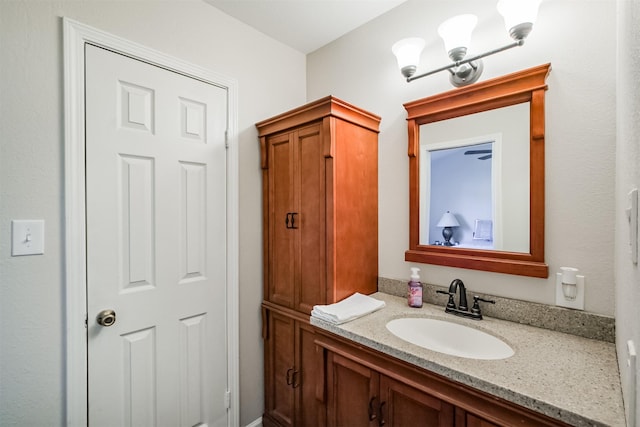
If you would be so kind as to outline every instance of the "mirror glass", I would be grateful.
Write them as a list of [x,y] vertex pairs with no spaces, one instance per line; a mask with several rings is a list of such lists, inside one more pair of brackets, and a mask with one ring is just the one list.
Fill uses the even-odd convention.
[[[530,194],[529,171],[529,102],[426,124],[420,126],[420,245],[452,246],[462,248],[509,251],[529,253],[529,200]],[[444,236],[446,223],[445,213],[451,213],[456,220],[450,228],[452,235],[448,242]]]
[[406,261],[544,278],[550,273],[544,259],[545,189],[545,104],[546,78],[550,70],[550,63],[406,103],[408,131],[409,181],[409,249],[404,253]]

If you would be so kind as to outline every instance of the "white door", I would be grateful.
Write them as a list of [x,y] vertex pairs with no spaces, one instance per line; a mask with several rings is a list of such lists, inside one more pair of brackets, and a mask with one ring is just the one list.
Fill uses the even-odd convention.
[[[227,401],[226,224],[226,169],[225,134],[227,118],[227,93],[224,89],[90,45],[86,45],[86,155],[88,362],[88,412],[90,426],[227,426]],[[114,310],[116,320],[111,326],[99,324],[96,317],[102,310]]]

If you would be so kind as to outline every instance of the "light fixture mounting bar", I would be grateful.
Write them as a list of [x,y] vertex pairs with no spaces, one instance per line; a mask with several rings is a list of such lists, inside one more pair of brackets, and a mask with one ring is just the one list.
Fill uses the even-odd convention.
[[519,39],[512,43],[480,54],[469,57],[459,61],[453,62],[451,64],[426,72],[418,75],[414,75],[406,78],[406,81],[409,82],[443,71],[458,67],[464,64],[470,63],[477,60],[512,48],[522,46],[524,43],[524,39]]

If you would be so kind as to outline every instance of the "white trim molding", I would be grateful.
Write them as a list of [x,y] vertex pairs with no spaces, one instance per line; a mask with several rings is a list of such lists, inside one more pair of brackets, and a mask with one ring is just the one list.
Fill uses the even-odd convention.
[[228,385],[231,397],[228,421],[229,426],[239,425],[239,224],[238,141],[237,98],[238,88],[237,81],[179,59],[88,26],[67,18],[63,18],[64,52],[65,181],[66,337],[66,422],[68,426],[86,426],[88,421],[87,406],[87,342],[86,323],[87,319],[86,282],[85,154],[84,101],[85,92],[84,49],[87,43],[107,49],[226,89],[228,106],[227,130],[227,249],[228,349]]
[[262,427],[262,417],[261,417],[246,425],[246,427]]

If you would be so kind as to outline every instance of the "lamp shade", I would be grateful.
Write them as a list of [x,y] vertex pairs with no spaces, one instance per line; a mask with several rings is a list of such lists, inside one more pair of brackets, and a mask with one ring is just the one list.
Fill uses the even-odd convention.
[[[497,4],[497,11],[503,16],[505,23],[505,27],[512,37],[518,39],[524,39],[528,35],[536,21],[539,7],[541,0],[499,0]],[[520,31],[522,27],[526,28],[526,31]]]
[[443,22],[438,28],[438,32],[444,43],[447,54],[456,49],[463,48],[465,51],[469,48],[471,39],[471,34],[477,23],[477,16],[470,14],[464,14],[455,16]]
[[456,227],[460,226],[460,225],[455,216],[448,211],[447,212],[443,214],[443,215],[437,224],[437,227]]
[[412,69],[412,72],[415,72],[420,58],[421,53],[425,46],[425,40],[415,37],[403,39],[395,43],[392,47],[392,52],[396,57],[400,70],[405,74],[406,69]]

